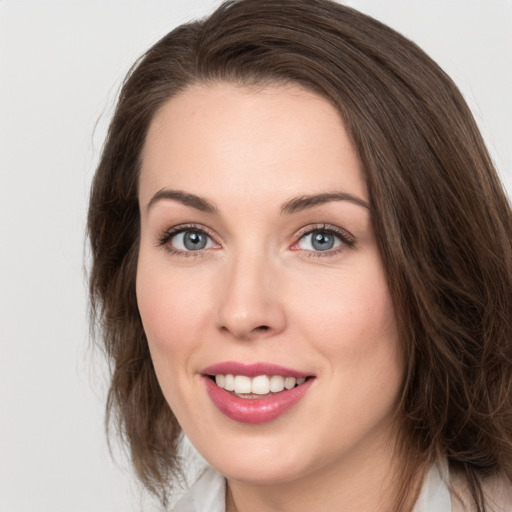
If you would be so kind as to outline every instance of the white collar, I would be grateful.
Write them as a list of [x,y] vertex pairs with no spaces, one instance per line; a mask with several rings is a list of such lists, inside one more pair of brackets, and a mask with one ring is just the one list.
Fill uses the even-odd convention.
[[209,466],[207,466],[201,475],[189,489],[188,491],[172,510],[172,512],[225,512],[226,481],[222,475]]
[[452,512],[451,499],[449,489],[449,481],[448,464],[444,462],[435,465],[430,469],[426,476],[419,496],[412,512]]
[[[225,512],[225,503],[226,485],[224,477],[208,465],[200,476],[174,508],[172,512]],[[412,512],[452,512],[451,500],[448,485],[448,472],[446,464],[439,464],[432,467],[425,478],[419,497]]]

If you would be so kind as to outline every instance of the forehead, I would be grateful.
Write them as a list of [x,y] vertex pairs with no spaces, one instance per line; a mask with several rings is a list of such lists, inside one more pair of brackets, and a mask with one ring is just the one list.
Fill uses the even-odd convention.
[[140,186],[141,201],[147,200],[150,195],[165,187],[194,191],[202,195],[234,193],[262,199],[281,191],[283,196],[329,192],[333,190],[344,190],[365,199],[367,195],[357,156],[338,111],[325,99],[296,85],[274,85],[256,89],[245,88],[224,83],[218,83],[211,85],[196,85],[170,99],[156,114],[149,128],[143,153]]

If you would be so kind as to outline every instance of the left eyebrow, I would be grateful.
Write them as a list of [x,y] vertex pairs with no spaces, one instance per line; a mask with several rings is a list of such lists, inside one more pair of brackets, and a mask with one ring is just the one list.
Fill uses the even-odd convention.
[[365,208],[371,211],[371,207],[369,203],[351,194],[343,192],[334,192],[330,193],[325,193],[313,195],[306,195],[294,198],[284,203],[281,209],[282,214],[292,214],[330,202],[335,201],[349,201]]
[[146,207],[148,211],[155,203],[161,200],[166,199],[174,200],[200,211],[214,214],[218,213],[216,206],[206,199],[193,194],[182,191],[163,188],[153,195]]

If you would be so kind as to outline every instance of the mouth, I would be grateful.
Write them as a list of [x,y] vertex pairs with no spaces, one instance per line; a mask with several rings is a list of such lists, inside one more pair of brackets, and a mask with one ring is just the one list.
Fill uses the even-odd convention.
[[317,378],[302,372],[267,363],[257,364],[246,364],[229,362],[215,365],[204,370],[202,375],[209,397],[218,410],[231,419],[238,422],[250,424],[258,424],[272,421],[283,415],[300,402]]
[[274,375],[260,375],[253,377],[245,375],[221,374],[207,376],[220,388],[240,398],[251,399],[256,399],[277,394],[300,386],[313,377],[301,377],[297,378],[292,376]]

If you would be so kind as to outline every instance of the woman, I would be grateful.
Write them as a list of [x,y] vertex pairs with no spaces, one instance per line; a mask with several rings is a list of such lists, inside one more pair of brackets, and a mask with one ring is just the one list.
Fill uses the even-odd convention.
[[91,191],[89,229],[93,258],[90,285],[93,308],[113,370],[108,407],[131,451],[133,463],[142,482],[166,504],[172,484],[179,477],[179,436],[182,430],[210,465],[177,507],[177,511],[320,510],[395,511],[512,510],[512,443],[512,218],[510,208],[470,112],[451,80],[414,44],[371,18],[327,0],[244,0],[225,4],[204,21],[181,26],[162,39],[133,67],[122,90]]

